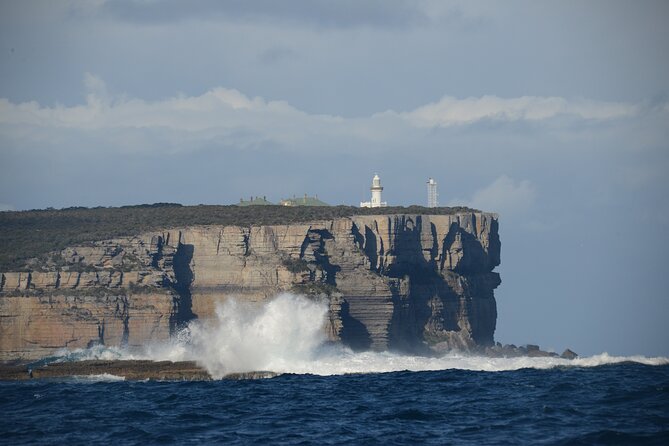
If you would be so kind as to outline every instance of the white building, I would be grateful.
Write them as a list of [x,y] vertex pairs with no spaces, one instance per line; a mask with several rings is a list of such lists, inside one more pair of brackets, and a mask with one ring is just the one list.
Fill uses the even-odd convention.
[[433,208],[438,207],[438,203],[437,182],[433,178],[429,178],[427,182],[427,208]]
[[359,207],[367,207],[371,208],[382,207],[387,207],[387,203],[382,201],[381,194],[383,190],[380,181],[380,177],[376,173],[373,178],[371,189],[371,201],[367,202],[361,202]]

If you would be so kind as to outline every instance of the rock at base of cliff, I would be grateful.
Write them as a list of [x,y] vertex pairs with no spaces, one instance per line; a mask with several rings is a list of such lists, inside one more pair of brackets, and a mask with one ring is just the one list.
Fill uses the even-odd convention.
[[[193,381],[207,381],[212,380],[211,375],[204,369],[192,361],[172,362],[168,361],[132,360],[88,360],[70,362],[52,363],[34,368],[29,368],[29,364],[21,363],[8,363],[0,364],[0,380],[54,379],[80,377],[92,377],[109,375],[114,376],[127,380]],[[253,371],[247,372],[232,373],[222,377],[222,379],[238,380],[271,378],[278,375],[276,373],[267,371]]]
[[560,355],[554,352],[543,351],[538,345],[530,344],[518,347],[512,344],[503,345],[499,343],[494,344],[496,345],[480,350],[483,355],[491,357],[519,357],[523,356],[532,357],[544,357],[559,358],[572,360],[578,357],[578,354],[569,349],[567,349]]
[[572,360],[577,358],[578,356],[578,354],[573,351],[569,349],[566,349],[561,355],[560,357],[564,359]]

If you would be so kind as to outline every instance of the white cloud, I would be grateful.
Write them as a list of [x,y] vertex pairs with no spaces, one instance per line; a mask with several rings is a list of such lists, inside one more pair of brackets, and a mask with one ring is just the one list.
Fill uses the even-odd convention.
[[501,121],[540,121],[564,115],[572,116],[583,119],[607,120],[631,116],[638,112],[638,107],[630,104],[584,100],[569,101],[559,97],[543,97],[525,96],[517,98],[502,98],[494,96],[471,97],[464,100],[446,96],[437,102],[428,104],[409,112],[398,114],[414,125],[420,127],[444,127],[467,124],[486,119]]
[[280,116],[289,116],[293,119],[307,115],[283,102],[277,101],[266,102],[258,97],[252,99],[233,89],[215,88],[199,96],[179,96],[156,102],[147,102],[140,99],[122,99],[112,102],[106,95],[106,89],[103,82],[98,78],[87,74],[85,83],[88,91],[86,104],[72,107],[42,107],[35,102],[13,104],[5,99],[0,99],[0,123],[33,125],[49,127],[68,127],[86,129],[128,127],[167,127],[180,130],[195,131],[218,127],[228,127],[237,125],[245,118],[249,124],[253,123],[252,117],[261,118],[265,115]]
[[16,210],[14,205],[10,204],[2,203],[0,203],[0,212],[11,211],[12,211]]
[[[153,102],[130,98],[110,98],[103,80],[87,73],[85,77],[85,84],[87,92],[85,104],[68,107],[59,105],[46,107],[34,102],[14,104],[6,99],[0,99],[0,137],[17,137],[44,140],[44,135],[66,130],[107,138],[111,135],[121,141],[129,141],[128,135],[136,135],[138,131],[146,133],[155,139],[153,146],[164,148],[164,136],[170,133],[170,138],[183,139],[190,141],[183,149],[194,148],[193,142],[214,140],[243,146],[264,141],[273,141],[288,147],[315,135],[320,135],[325,138],[335,136],[340,130],[338,126],[342,119],[334,116],[306,114],[283,101],[267,101],[259,97],[251,98],[234,89],[215,88],[197,96],[187,96],[181,95]],[[141,149],[152,148],[152,144],[144,138]],[[20,130],[27,128],[31,131]]]
[[550,97],[524,97],[507,99],[491,96],[462,99],[447,97],[407,112],[390,111],[366,117],[351,119],[331,115],[309,114],[283,101],[269,101],[259,97],[250,97],[234,89],[218,87],[197,96],[180,95],[156,101],[110,96],[104,81],[95,75],[86,72],[84,81],[87,93],[85,104],[73,106],[43,106],[35,102],[15,103],[0,98],[0,139],[46,141],[62,129],[75,136],[79,132],[91,138],[97,138],[123,150],[144,150],[159,149],[188,150],[213,141],[229,146],[246,147],[270,142],[288,149],[310,149],[327,141],[338,141],[338,147],[353,147],[347,142],[354,141],[383,149],[403,138],[409,140],[426,128],[471,124],[484,119],[507,121],[529,120],[533,121],[546,120],[566,114],[582,119],[613,119],[634,115],[638,107],[634,105],[580,100],[572,102],[562,98]]
[[106,84],[101,78],[90,73],[86,72],[84,75],[84,83],[87,93],[87,103],[100,105],[109,103],[110,99]]
[[517,181],[505,175],[502,175],[489,185],[475,192],[470,200],[453,200],[452,205],[461,205],[464,203],[472,208],[499,213],[504,217],[522,213],[528,210],[532,205],[537,197],[537,193],[531,182],[527,180]]

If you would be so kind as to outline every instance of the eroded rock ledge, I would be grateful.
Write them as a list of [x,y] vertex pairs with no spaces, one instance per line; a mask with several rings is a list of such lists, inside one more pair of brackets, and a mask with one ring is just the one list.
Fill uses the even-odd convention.
[[[56,379],[81,377],[88,378],[121,378],[125,380],[197,381],[207,381],[212,380],[212,376],[204,369],[192,361],[172,362],[168,361],[130,360],[87,360],[85,361],[63,362],[52,363],[34,368],[24,364],[0,364],[0,380]],[[266,371],[247,372],[231,373],[223,376],[222,379],[234,380],[271,378],[278,374]]]
[[465,350],[494,345],[496,306],[493,290],[500,284],[499,275],[492,271],[501,261],[497,218],[493,213],[465,212],[452,215],[365,215],[286,225],[248,226],[192,226],[94,242],[83,246],[72,246],[28,263],[29,272],[5,272],[0,275],[0,360],[43,357],[63,348],[80,348],[98,344],[132,347],[166,339],[190,319],[213,317],[217,301],[233,296],[259,303],[285,290],[329,299],[330,312],[326,330],[329,338],[359,349],[422,351]]

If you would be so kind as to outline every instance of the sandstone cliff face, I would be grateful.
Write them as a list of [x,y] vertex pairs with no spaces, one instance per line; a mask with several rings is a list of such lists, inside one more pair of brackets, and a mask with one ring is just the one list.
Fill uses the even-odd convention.
[[493,270],[499,263],[500,248],[496,216],[484,213],[464,213],[452,215],[406,215],[362,216],[288,225],[239,227],[196,226],[96,242],[87,246],[71,247],[52,255],[48,260],[31,262],[31,272],[5,272],[0,277],[0,359],[41,357],[61,348],[85,347],[95,343],[132,346],[166,339],[191,318],[212,318],[217,302],[232,296],[259,303],[284,290],[327,297],[331,309],[325,329],[331,340],[341,341],[357,349],[468,349],[492,344],[496,319],[496,306],[493,291],[501,281]]

